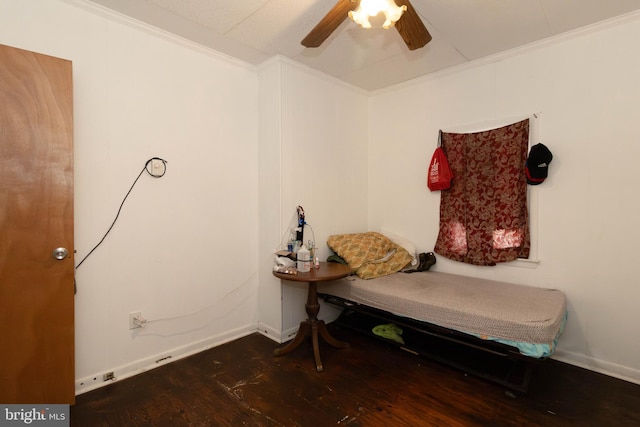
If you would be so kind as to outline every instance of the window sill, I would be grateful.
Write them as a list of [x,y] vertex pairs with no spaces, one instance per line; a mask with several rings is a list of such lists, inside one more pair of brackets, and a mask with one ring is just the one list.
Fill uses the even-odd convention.
[[502,263],[501,265],[513,267],[533,269],[537,268],[539,263],[540,263],[540,260],[536,259],[518,259],[510,262]]

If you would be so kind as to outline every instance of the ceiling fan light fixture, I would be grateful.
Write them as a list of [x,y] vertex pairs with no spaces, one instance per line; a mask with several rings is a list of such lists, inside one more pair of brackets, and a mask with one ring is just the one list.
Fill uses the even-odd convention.
[[361,0],[359,5],[355,10],[348,13],[349,17],[363,28],[371,28],[371,24],[368,18],[378,15],[381,11],[385,16],[385,21],[383,25],[383,28],[387,29],[394,25],[400,18],[407,9],[406,5],[400,6],[402,7],[396,5],[394,0]]

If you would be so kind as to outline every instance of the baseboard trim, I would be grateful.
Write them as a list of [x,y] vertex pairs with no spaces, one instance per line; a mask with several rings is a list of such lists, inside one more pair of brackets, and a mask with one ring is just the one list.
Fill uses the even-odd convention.
[[576,366],[605,375],[640,385],[640,370],[634,369],[629,367],[616,364],[591,357],[582,354],[559,350],[557,350],[552,358],[561,362]]
[[[99,388],[120,380],[134,376],[147,371],[184,358],[200,352],[246,336],[256,332],[258,329],[258,323],[253,323],[239,328],[176,348],[165,352],[134,361],[130,363],[110,369],[76,380],[75,385],[75,394],[79,395]],[[113,379],[104,380],[104,376],[113,373]]]
[[[76,380],[75,385],[75,394],[79,395],[99,388],[120,380],[131,377],[206,350],[257,332],[279,344],[291,340],[296,334],[299,327],[293,327],[281,332],[265,324],[258,322],[180,347],[117,367],[110,369]],[[640,385],[640,370],[627,367],[584,355],[567,351],[557,350],[553,356],[553,359],[612,377]],[[104,380],[104,374],[113,373],[114,379]]]
[[258,332],[266,337],[267,337],[278,343],[282,343],[291,340],[296,334],[300,326],[293,327],[281,332],[263,323],[259,323],[258,328]]
[[270,339],[278,343],[282,342],[281,341],[282,333],[274,328],[268,325],[261,322],[259,322],[258,325],[258,330],[257,332]]

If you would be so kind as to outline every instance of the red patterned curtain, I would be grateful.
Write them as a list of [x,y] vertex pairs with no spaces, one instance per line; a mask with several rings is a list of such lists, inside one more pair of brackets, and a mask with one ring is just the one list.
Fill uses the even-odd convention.
[[527,155],[529,128],[529,119],[503,127],[483,132],[462,134],[454,133],[442,133],[442,141],[453,175],[451,188],[441,191],[440,220],[439,233],[434,251],[443,256],[454,260],[477,265],[493,265],[521,258],[528,258],[530,249],[529,226],[526,195],[527,189],[525,166]]

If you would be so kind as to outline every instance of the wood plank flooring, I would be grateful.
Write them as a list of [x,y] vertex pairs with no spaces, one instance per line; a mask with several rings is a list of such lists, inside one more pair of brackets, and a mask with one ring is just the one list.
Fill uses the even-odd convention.
[[413,355],[347,329],[330,324],[331,334],[352,344],[350,349],[335,349],[320,341],[324,372],[315,372],[311,343],[305,343],[287,355],[273,358],[272,353],[277,344],[264,336],[255,334],[78,396],[71,410],[71,426],[350,426],[640,426],[640,386],[551,360],[536,366],[528,393],[512,396],[502,387]]

